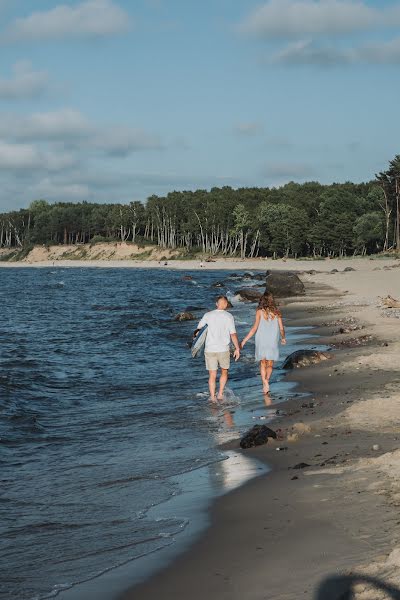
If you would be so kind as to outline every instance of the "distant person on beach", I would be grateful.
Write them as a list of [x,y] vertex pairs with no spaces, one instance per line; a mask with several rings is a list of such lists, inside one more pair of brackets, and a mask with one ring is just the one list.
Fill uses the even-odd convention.
[[274,361],[279,360],[279,343],[286,344],[285,332],[280,311],[277,307],[272,293],[266,292],[260,299],[258,307],[256,311],[256,316],[254,324],[247,335],[243,340],[241,344],[242,349],[249,339],[255,334],[255,359],[260,362],[260,373],[263,385],[263,390],[264,394],[269,394],[270,387],[269,382],[273,371]]
[[[240,349],[233,316],[227,310],[229,303],[226,296],[218,296],[216,303],[216,310],[211,311],[206,313],[201,320],[195,333],[207,324],[207,336],[205,344],[205,357],[206,367],[209,372],[209,389],[212,402],[223,399],[224,390],[228,379],[228,374],[230,366],[230,343],[233,343],[235,348],[234,357],[237,362],[240,356]],[[221,370],[218,395],[216,398],[216,383],[219,367]]]

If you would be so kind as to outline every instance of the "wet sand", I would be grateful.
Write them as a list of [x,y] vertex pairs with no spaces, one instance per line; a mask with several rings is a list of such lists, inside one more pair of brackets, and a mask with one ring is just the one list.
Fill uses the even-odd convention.
[[[303,299],[287,302],[283,311],[291,325],[315,325],[319,342],[334,344],[333,358],[318,365],[294,371],[288,376],[300,382],[301,390],[310,394],[306,401],[294,398],[280,407],[288,414],[271,425],[283,429],[284,440],[244,452],[272,466],[272,472],[255,479],[238,490],[217,501],[213,509],[211,526],[197,542],[171,565],[144,583],[126,592],[121,598],[128,600],[139,598],[171,600],[177,598],[240,600],[318,598],[340,598],[352,572],[358,574],[353,587],[356,599],[363,600],[394,597],[377,591],[376,585],[359,578],[360,572],[400,588],[400,541],[399,513],[400,497],[400,433],[398,425],[400,416],[400,374],[398,368],[400,356],[400,319],[392,317],[379,307],[378,295],[400,294],[400,270],[374,271],[368,269],[355,272],[303,276],[309,293]],[[339,575],[347,576],[344,581],[326,579]],[[354,328],[348,333],[339,333],[339,328]],[[277,446],[287,446],[287,451],[276,451]],[[310,465],[301,469],[293,468],[300,463]],[[229,446],[237,448],[238,442],[232,442]]]

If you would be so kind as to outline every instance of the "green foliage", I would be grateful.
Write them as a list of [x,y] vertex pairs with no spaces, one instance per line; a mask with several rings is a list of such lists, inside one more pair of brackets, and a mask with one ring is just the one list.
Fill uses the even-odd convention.
[[275,255],[292,255],[297,256],[305,247],[307,232],[307,213],[300,208],[297,209],[291,206],[285,204],[279,205],[270,204],[267,202],[260,205],[259,216],[259,220],[262,225],[262,243],[264,247]]
[[9,262],[13,261],[13,260],[18,253],[17,249],[12,251],[5,254],[0,254],[0,262]]
[[90,241],[91,245],[96,245],[94,244],[107,242],[111,241],[107,238],[101,235],[94,235],[91,239]]
[[358,217],[353,228],[353,231],[355,235],[355,241],[358,246],[364,249],[372,252],[377,249],[380,249],[381,243],[384,237],[384,223],[383,214],[376,212],[370,212]]
[[[400,155],[396,155],[394,159],[389,162],[389,168],[385,171],[379,173],[376,177],[377,181],[381,187],[383,198],[381,202],[381,207],[385,216],[385,231],[384,250],[393,248],[400,252]],[[389,239],[391,234],[390,230],[392,224],[394,224],[393,240]]]
[[33,201],[27,209],[0,214],[0,247],[13,249],[20,254],[33,244],[50,245],[54,244],[77,245],[116,241],[155,246],[173,251],[176,256],[189,257],[201,252],[202,256],[221,254],[225,256],[302,256],[306,257],[347,256],[356,252],[369,253],[386,252],[400,247],[400,154],[389,165],[388,170],[377,175],[375,181],[358,184],[349,182],[327,186],[316,182],[299,183],[290,182],[279,188],[245,188],[233,189],[228,186],[206,190],[172,192],[163,197],[152,195],[145,204],[134,200],[128,204],[64,203],[52,204],[42,199]]

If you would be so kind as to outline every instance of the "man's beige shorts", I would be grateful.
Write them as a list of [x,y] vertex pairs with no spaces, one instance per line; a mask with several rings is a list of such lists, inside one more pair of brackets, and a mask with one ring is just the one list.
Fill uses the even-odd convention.
[[229,350],[225,352],[205,352],[205,357],[206,367],[208,371],[216,371],[219,367],[223,369],[229,369],[230,365],[230,354]]

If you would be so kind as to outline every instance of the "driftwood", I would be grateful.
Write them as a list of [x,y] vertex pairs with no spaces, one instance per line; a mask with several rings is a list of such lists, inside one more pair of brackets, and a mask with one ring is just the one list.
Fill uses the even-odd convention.
[[385,298],[381,298],[382,305],[387,308],[400,308],[400,301],[395,299],[389,295]]

